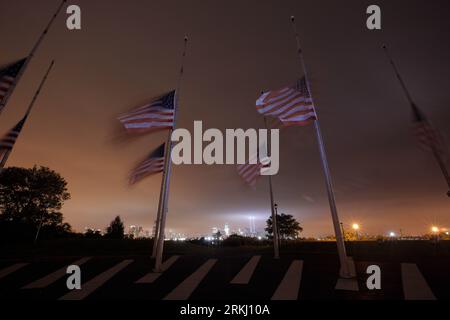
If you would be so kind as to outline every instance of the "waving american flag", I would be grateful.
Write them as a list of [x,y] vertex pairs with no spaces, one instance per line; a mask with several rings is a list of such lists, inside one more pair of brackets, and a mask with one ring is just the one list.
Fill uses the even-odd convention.
[[248,160],[245,164],[237,165],[237,172],[239,176],[243,179],[245,183],[254,188],[256,187],[256,183],[258,179],[261,175],[261,169],[267,166],[260,161],[260,156],[262,156],[262,153],[267,154],[267,145],[261,144],[255,154],[250,154]]
[[153,100],[149,103],[125,114],[118,118],[128,133],[145,133],[172,128],[174,125],[176,91],[171,91]]
[[27,115],[15,125],[11,130],[6,133],[4,137],[0,140],[0,168],[3,168],[6,163],[8,157],[10,153],[13,148],[15,143],[18,138],[21,131],[27,118]]
[[129,180],[130,184],[135,184],[143,179],[148,176],[162,172],[164,168],[165,152],[165,143],[164,143],[152,152],[140,163],[134,168],[130,176]]
[[429,151],[435,152],[441,156],[446,156],[447,150],[443,139],[439,131],[432,126],[423,112],[413,103],[411,105],[412,109],[413,119],[413,128],[414,132],[418,139],[418,141],[422,148]]
[[312,99],[307,87],[305,78],[301,78],[295,87],[288,87],[278,90],[274,90],[263,93],[256,102],[256,107],[258,112],[268,117],[273,117],[278,119],[285,126],[304,126],[310,124],[316,119],[316,115]]
[[9,65],[5,68],[0,70],[0,112],[4,105],[3,100],[8,94],[12,87],[26,60],[25,58]]

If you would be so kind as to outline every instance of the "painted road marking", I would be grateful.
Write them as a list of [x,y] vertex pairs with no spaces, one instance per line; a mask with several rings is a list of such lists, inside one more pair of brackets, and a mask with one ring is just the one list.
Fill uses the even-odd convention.
[[27,265],[29,264],[27,263],[19,263],[15,264],[0,270],[0,279],[1,279],[18,270],[22,268]]
[[248,284],[259,262],[261,258],[261,256],[257,255],[259,256],[253,256],[240,271],[231,281],[230,283],[233,284]]
[[300,286],[302,274],[303,264],[303,260],[294,260],[291,264],[284,277],[272,297],[272,300],[297,300],[299,293]]
[[113,267],[100,274],[82,285],[80,290],[74,290],[61,297],[59,300],[81,300],[85,298],[105,283],[110,279],[116,274],[133,262],[133,260],[124,260]]
[[437,300],[427,283],[425,279],[418,268],[416,264],[408,263],[401,263],[401,272],[403,288],[405,300]]
[[[143,283],[152,283],[163,273],[160,273],[150,272],[135,282],[140,284]],[[163,272],[170,268],[177,260],[180,256],[173,256],[168,259],[162,263],[161,267],[162,271]]]
[[202,266],[189,276],[171,292],[163,300],[185,300],[189,298],[192,293],[197,287],[214,265],[217,261],[217,259],[208,259]]
[[[48,275],[29,284],[23,287],[22,289],[31,289],[44,288],[50,285],[67,275],[67,269],[68,265]],[[88,257],[84,257],[72,263],[70,264],[80,266],[92,258]]]

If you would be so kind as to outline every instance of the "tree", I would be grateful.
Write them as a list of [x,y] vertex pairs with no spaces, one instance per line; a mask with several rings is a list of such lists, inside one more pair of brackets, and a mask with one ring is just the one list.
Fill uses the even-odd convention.
[[[291,215],[286,214],[282,213],[277,215],[277,227],[280,239],[293,239],[297,238],[298,234],[304,230],[300,225],[298,221]],[[272,219],[271,215],[266,222],[267,226],[265,229],[271,239],[273,233]]]
[[217,232],[213,234],[213,238],[218,241],[221,239],[222,235],[219,229]]
[[107,227],[105,237],[112,239],[123,239],[124,237],[124,225],[119,215],[110,223],[109,227]]
[[102,234],[101,234],[100,230],[89,229],[84,233],[84,237],[88,239],[98,239],[102,238]]
[[41,226],[42,234],[64,234],[72,231],[69,224],[63,222],[63,216],[60,211],[65,201],[70,199],[70,194],[67,189],[67,183],[61,175],[54,171],[46,167],[39,167],[35,166],[31,169],[15,167],[11,167],[1,170],[0,175],[0,232],[2,237],[6,237],[15,236],[23,238],[28,238],[33,237],[37,229]]

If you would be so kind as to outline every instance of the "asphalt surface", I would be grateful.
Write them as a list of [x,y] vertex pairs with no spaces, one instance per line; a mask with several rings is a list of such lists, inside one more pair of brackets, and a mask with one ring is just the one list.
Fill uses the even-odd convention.
[[[286,275],[287,271],[295,259],[303,261],[299,286],[295,299],[304,300],[318,299],[361,300],[403,300],[409,296],[405,291],[408,282],[414,287],[417,283],[417,279],[402,278],[402,259],[379,259],[371,260],[355,258],[355,264],[359,291],[335,290],[338,275],[339,263],[336,255],[327,253],[285,254],[278,260],[273,259],[270,254],[262,254],[247,283],[243,284],[234,284],[230,283],[255,254],[247,252],[233,254],[205,255],[195,255],[183,254],[152,283],[135,283],[153,269],[153,260],[143,255],[91,256],[89,260],[80,266],[82,289],[86,286],[92,291],[80,299],[91,300],[129,299],[161,300],[168,297],[174,290],[185,295],[190,300],[270,300]],[[86,256],[45,256],[25,259],[14,257],[0,259],[0,299],[58,300],[70,292],[66,285],[68,275],[64,274],[55,281],[41,288],[25,289],[24,287],[63,268]],[[423,257],[407,262],[419,271],[422,280],[437,300],[450,299],[450,256]],[[381,289],[369,290],[366,285],[367,276],[366,270],[369,265],[378,265],[381,270]],[[1,271],[20,263],[29,263],[6,275]],[[109,270],[126,260],[132,260],[117,272]],[[201,267],[211,259],[212,266],[206,272]],[[107,279],[99,285],[99,279],[107,273]],[[187,294],[185,287],[190,287]]]

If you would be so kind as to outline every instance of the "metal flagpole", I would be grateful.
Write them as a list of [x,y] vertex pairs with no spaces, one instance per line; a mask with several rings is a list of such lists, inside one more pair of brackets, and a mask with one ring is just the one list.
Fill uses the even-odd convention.
[[[152,258],[156,258],[157,250],[159,235],[160,230],[161,212],[162,199],[164,194],[163,190],[164,188],[164,182],[165,180],[164,173],[161,182],[160,193],[158,207],[156,223],[155,228],[155,233],[154,237],[152,254]],[[171,136],[171,130],[166,141],[166,143],[170,140]],[[165,151],[163,152],[166,152],[166,148]],[[164,156],[166,155],[165,153]]]
[[55,60],[52,60],[39,86],[37,91],[36,91],[35,95],[32,100],[27,110],[26,115],[27,116],[28,116],[32,109],[48,77],[48,76],[52,69],[54,65]]
[[[25,114],[24,119],[27,119],[43,87],[51,70],[52,70],[54,64],[54,60],[52,60],[42,80],[29,105]],[[0,171],[3,169],[12,150],[9,150],[2,159],[2,160],[0,164]]]
[[[316,120],[314,121],[314,125],[321,157],[323,169],[326,181],[327,191],[331,213],[336,239],[341,268],[340,271],[340,276],[344,278],[351,278],[355,276],[351,270],[349,264],[344,241],[340,226],[340,223],[334,196],[333,185],[328,163],[325,148],[318,117],[316,112]],[[308,79],[307,71],[305,63],[295,22],[295,18],[293,15],[291,19],[293,29],[295,34],[297,45],[298,53],[304,73],[305,81],[310,97],[311,95],[312,104],[314,105],[312,93]]]
[[[272,223],[273,235],[274,257],[275,259],[279,259],[279,243],[278,234],[277,219],[277,215],[275,211],[272,181],[272,177],[273,176],[269,175],[269,188],[271,205]],[[268,128],[267,121],[266,117],[264,117],[264,122],[266,130],[270,130]],[[268,141],[267,146],[267,153],[270,148],[271,141]]]
[[188,38],[187,35],[184,39],[184,45],[181,65],[174,102],[174,116],[173,127],[169,131],[166,147],[164,155],[165,159],[163,175],[162,192],[163,197],[162,197],[158,214],[160,218],[160,223],[157,242],[156,257],[154,271],[157,272],[163,272],[162,267],[161,269],[165,234],[165,227],[167,215],[171,172],[172,168],[171,156],[172,146],[171,136],[176,127],[176,123],[178,110],[178,104],[180,93],[182,79],[184,72],[184,64],[187,48]]
[[55,13],[52,17],[45,29],[40,36],[38,40],[27,57],[24,63],[4,97],[2,102],[0,102],[0,114],[1,114],[16,86],[26,69],[31,60],[34,56],[36,52],[49,30],[62,8],[67,1],[68,0],[63,0]]
[[[400,84],[407,99],[413,109],[417,108],[414,103],[408,89],[407,88],[389,52],[386,45],[383,45],[382,48],[383,48],[388,59]],[[429,143],[433,154],[440,168],[449,188],[447,194],[450,198],[450,176],[445,164],[436,147],[433,143]]]

